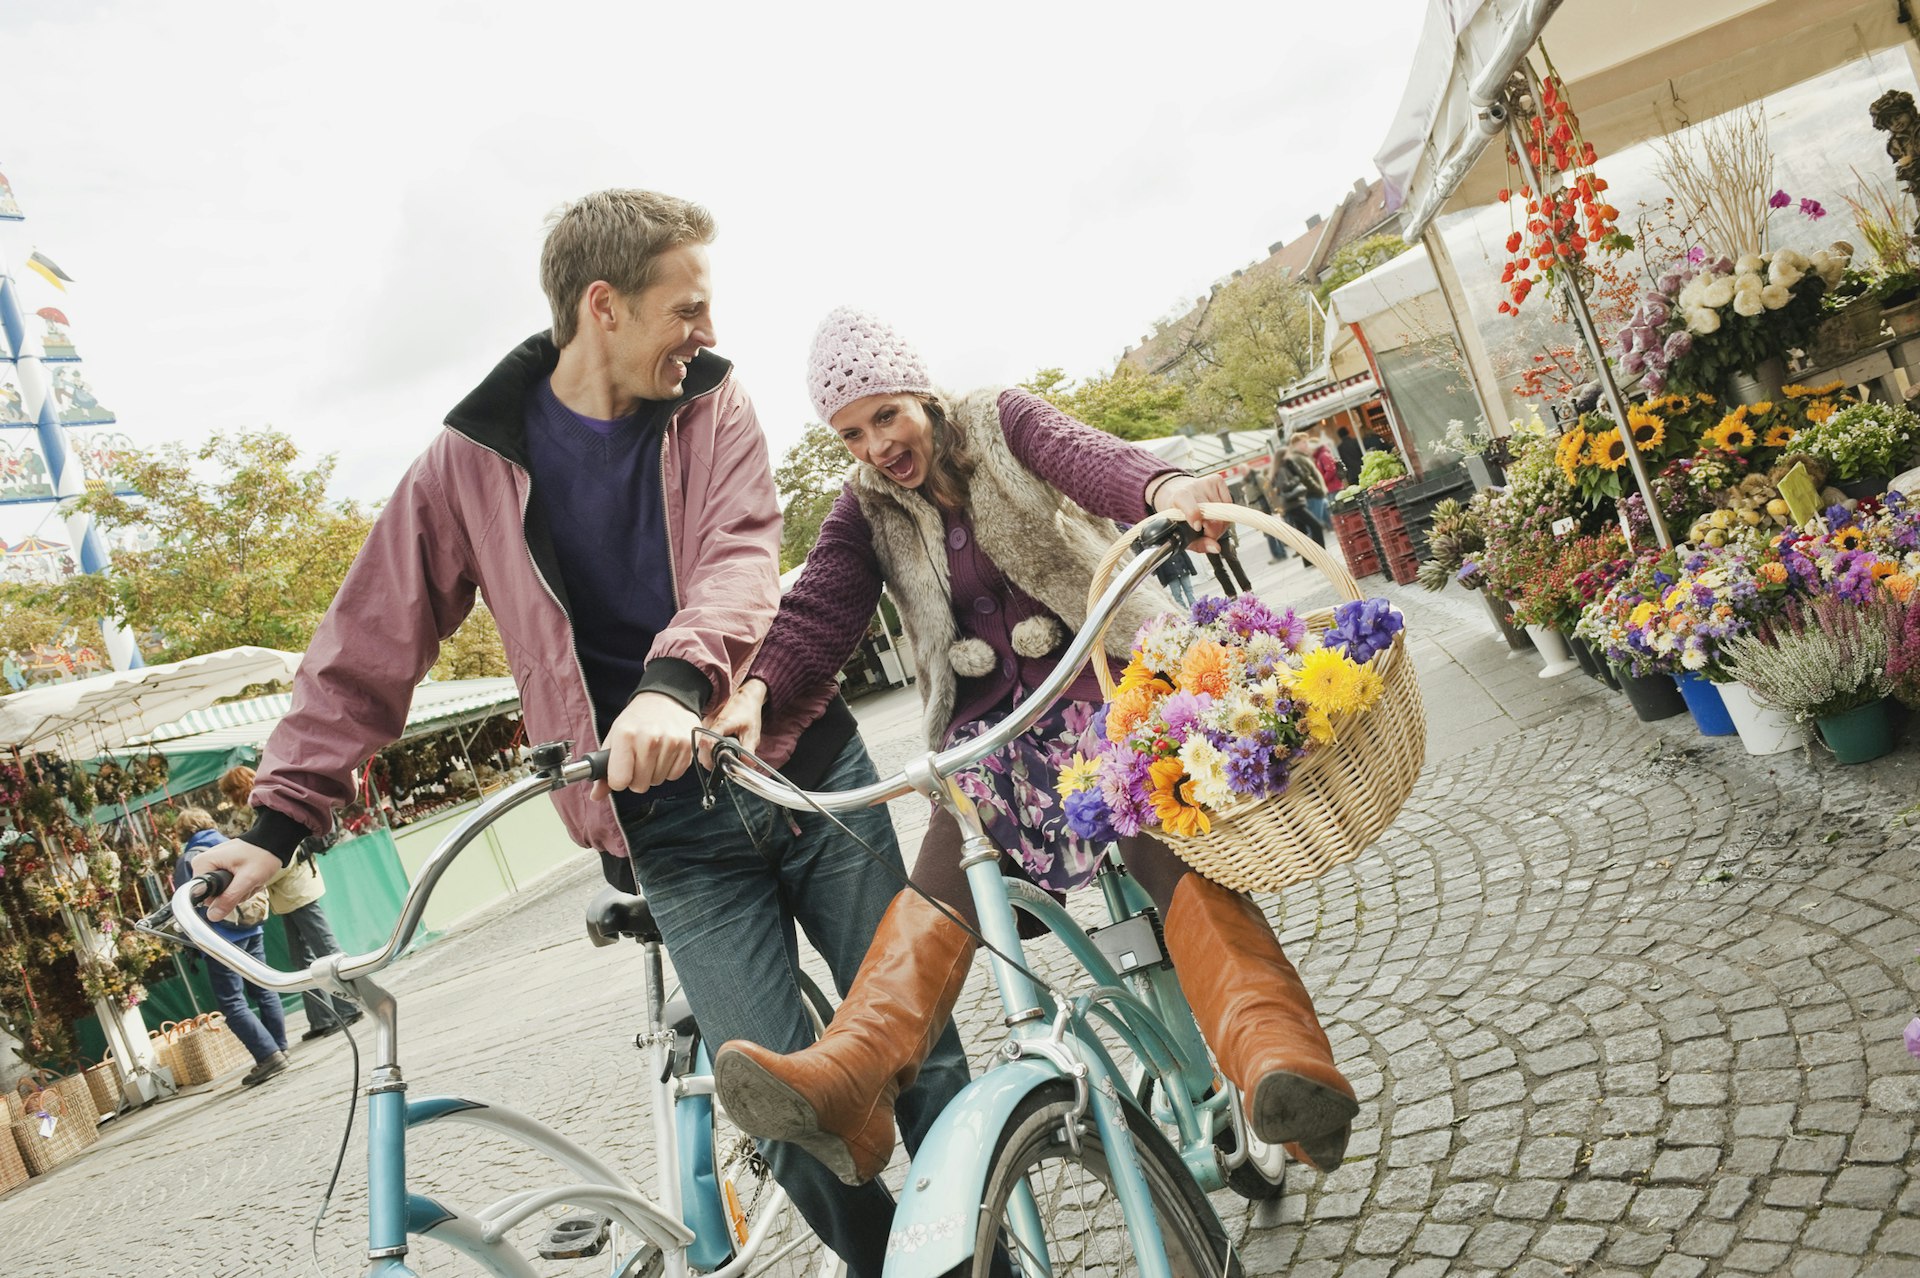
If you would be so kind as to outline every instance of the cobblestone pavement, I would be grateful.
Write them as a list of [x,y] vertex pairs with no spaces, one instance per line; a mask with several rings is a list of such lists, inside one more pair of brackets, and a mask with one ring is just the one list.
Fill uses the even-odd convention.
[[[1369,857],[1264,902],[1317,998],[1338,1055],[1364,1102],[1346,1166],[1325,1177],[1295,1167],[1276,1223],[1257,1223],[1238,1199],[1214,1200],[1254,1274],[1301,1278],[1472,1275],[1692,1278],[1700,1274],[1895,1275],[1920,1273],[1920,1190],[1913,1151],[1920,1073],[1900,1042],[1920,985],[1920,843],[1899,810],[1920,800],[1920,750],[1854,769],[1815,755],[1748,758],[1731,739],[1701,739],[1685,719],[1647,726],[1581,675],[1540,682],[1532,654],[1508,655],[1470,598],[1396,593],[1410,613],[1432,724],[1428,770],[1396,826]],[[336,1038],[297,1051],[295,1070],[265,1088],[178,1100],[128,1119],[90,1155],[0,1200],[0,1273],[278,1274],[306,1264],[307,1233],[340,1132],[351,1078],[347,1046]],[[629,1038],[638,1018],[638,965],[630,947],[593,950],[579,933],[579,907],[596,880],[584,864],[394,970],[410,1076],[418,1090],[455,1090],[508,1100],[639,1172],[649,1126]],[[531,1170],[507,1148],[481,1141],[456,1169],[448,1135],[427,1133],[412,1166],[421,1183],[469,1205],[516,1185]],[[363,1156],[356,1136],[340,1198],[320,1238],[325,1273],[357,1273]],[[860,707],[883,768],[910,753],[918,707],[899,694]],[[969,983],[959,1014],[977,1060],[998,1043],[984,972]],[[1260,584],[1298,592],[1302,571],[1263,567]],[[923,815],[906,801],[894,813],[910,850]]]

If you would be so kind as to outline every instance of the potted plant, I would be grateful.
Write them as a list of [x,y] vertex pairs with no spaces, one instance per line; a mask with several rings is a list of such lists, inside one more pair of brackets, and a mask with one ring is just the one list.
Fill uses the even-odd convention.
[[1788,449],[1814,457],[1828,464],[1831,482],[1849,497],[1875,496],[1886,492],[1892,477],[1904,468],[1920,440],[1920,416],[1903,406],[1870,402],[1851,405],[1820,422],[1812,422],[1795,432]]
[[1660,603],[1677,579],[1673,553],[1647,549],[1629,563],[1602,597],[1584,608],[1581,627],[1613,665],[1614,672],[1637,717],[1644,722],[1656,721],[1687,712],[1687,705],[1670,674],[1679,664],[1670,639],[1663,639],[1655,623]]
[[1752,633],[1729,640],[1725,648],[1728,667],[1761,700],[1815,728],[1840,763],[1864,763],[1890,752],[1896,741],[1887,701],[1895,683],[1888,664],[1906,609],[1883,593],[1859,603],[1829,591],[1807,601],[1791,600],[1778,622],[1760,624]]

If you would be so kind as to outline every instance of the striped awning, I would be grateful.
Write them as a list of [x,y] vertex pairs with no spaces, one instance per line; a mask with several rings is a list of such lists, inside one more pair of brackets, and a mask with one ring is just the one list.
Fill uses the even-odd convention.
[[[291,694],[279,694],[225,703],[195,711],[155,731],[145,742],[166,755],[246,746],[261,747],[291,707]],[[518,705],[518,692],[511,677],[423,683],[416,688],[403,736],[410,737],[483,718]]]

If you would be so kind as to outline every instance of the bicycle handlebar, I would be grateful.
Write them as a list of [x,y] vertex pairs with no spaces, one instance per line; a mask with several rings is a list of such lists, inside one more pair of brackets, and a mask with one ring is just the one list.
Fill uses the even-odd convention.
[[355,956],[326,955],[301,972],[287,972],[271,967],[236,947],[201,915],[196,905],[225,891],[233,876],[226,870],[213,870],[196,876],[178,888],[167,903],[139,921],[140,930],[159,933],[171,920],[203,954],[238,973],[245,980],[267,990],[290,993],[320,988],[334,981],[370,975],[388,966],[409,944],[436,884],[455,858],[489,825],[506,812],[550,791],[581,782],[605,780],[609,753],[603,749],[569,761],[565,742],[536,746],[531,757],[539,773],[505,789],[470,814],[430,855],[408,893],[393,932],[381,949]]
[[[985,734],[931,755],[925,763],[934,776],[943,778],[983,761],[1032,726],[1068,687],[1092,653],[1100,635],[1124,599],[1151,572],[1201,534],[1183,521],[1157,514],[1142,522],[1134,542],[1135,558],[1115,576],[1050,675],[1007,719]],[[913,792],[916,788],[905,771],[851,791],[809,792],[750,768],[728,741],[716,746],[716,755],[731,782],[767,801],[793,810],[842,812],[866,809]]]

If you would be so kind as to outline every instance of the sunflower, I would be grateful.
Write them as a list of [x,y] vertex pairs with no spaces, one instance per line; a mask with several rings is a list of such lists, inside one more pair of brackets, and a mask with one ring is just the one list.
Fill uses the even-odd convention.
[[1562,471],[1570,482],[1575,482],[1578,468],[1584,459],[1588,446],[1588,437],[1585,429],[1577,424],[1568,429],[1561,437],[1556,449],[1556,461]]
[[1128,691],[1136,687],[1157,685],[1160,691],[1171,692],[1171,686],[1155,672],[1146,666],[1140,654],[1136,651],[1132,659],[1123,671],[1118,686],[1118,691]]
[[1790,444],[1796,432],[1792,426],[1782,423],[1770,426],[1762,437],[1762,444],[1769,448],[1784,448]]
[[1618,470],[1626,461],[1628,446],[1619,428],[1615,427],[1605,432],[1592,434],[1587,460],[1589,464],[1608,471]]
[[1865,543],[1865,534],[1860,528],[1849,526],[1835,531],[1831,537],[1832,544],[1839,550],[1854,550],[1859,548]]
[[1156,815],[1166,832],[1185,837],[1193,837],[1210,832],[1211,824],[1208,815],[1193,797],[1193,782],[1187,778],[1184,763],[1177,757],[1158,760],[1150,766],[1149,777],[1152,788],[1149,796]]
[[1639,451],[1647,452],[1659,447],[1665,442],[1666,424],[1664,418],[1645,407],[1636,406],[1629,409],[1627,417],[1634,444]]
[[1729,414],[1716,426],[1707,432],[1705,437],[1708,442],[1719,448],[1729,451],[1743,453],[1752,447],[1756,438],[1754,430],[1747,422],[1747,410],[1743,407]]
[[1875,581],[1883,581],[1895,574],[1898,570],[1898,564],[1890,560],[1880,559],[1871,564],[1869,570],[1872,577]]
[[1809,402],[1806,408],[1806,414],[1810,423],[1821,424],[1825,422],[1839,411],[1839,407],[1833,400],[1825,398],[1818,398]]

